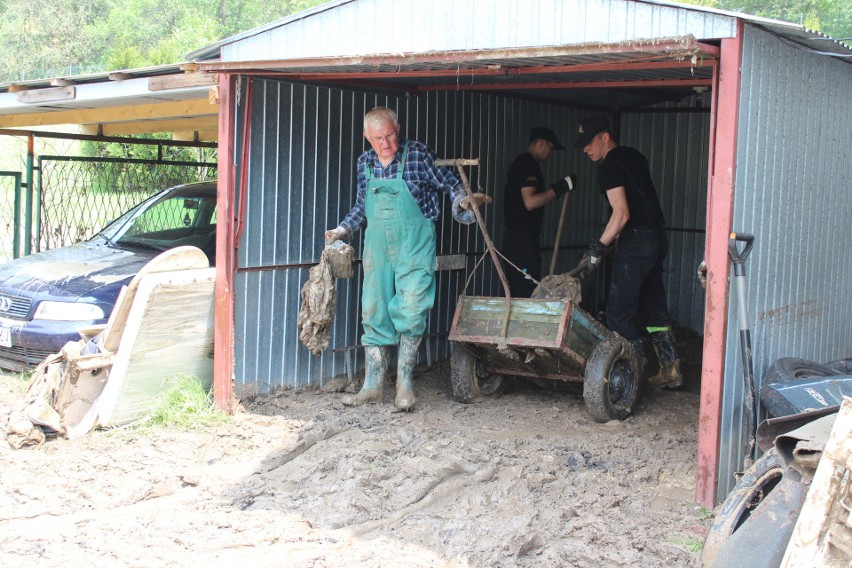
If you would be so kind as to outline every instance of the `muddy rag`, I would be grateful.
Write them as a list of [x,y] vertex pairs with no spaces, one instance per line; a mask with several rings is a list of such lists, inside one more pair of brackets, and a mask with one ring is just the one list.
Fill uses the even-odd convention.
[[301,305],[297,322],[300,333],[299,337],[304,346],[313,354],[318,356],[329,344],[331,328],[334,316],[336,298],[331,256],[335,254],[334,250],[328,247],[322,253],[319,263],[310,269],[308,279],[302,287],[301,296]]

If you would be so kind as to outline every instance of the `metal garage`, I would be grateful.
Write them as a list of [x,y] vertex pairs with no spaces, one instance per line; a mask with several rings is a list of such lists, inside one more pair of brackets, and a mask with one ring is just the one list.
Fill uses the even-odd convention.
[[[338,318],[329,352],[315,359],[298,345],[295,323],[300,286],[322,247],[322,230],[335,224],[354,202],[354,160],[363,148],[359,122],[365,110],[382,103],[399,111],[404,135],[430,143],[442,157],[476,157],[482,161],[471,181],[499,198],[504,164],[522,148],[528,127],[545,123],[570,140],[580,117],[594,109],[611,112],[623,142],[648,154],[667,213],[672,248],[666,269],[673,317],[704,335],[697,500],[708,505],[726,493],[742,460],[742,392],[735,302],[729,302],[727,240],[732,229],[756,234],[748,296],[753,323],[755,375],[779,355],[826,359],[845,355],[852,340],[851,276],[835,266],[836,252],[852,245],[848,219],[852,206],[841,180],[849,179],[850,85],[849,47],[791,24],[663,2],[620,0],[432,2],[426,19],[415,1],[346,0],[329,3],[219,43],[195,54],[200,71],[221,74],[220,140],[231,151],[221,176],[220,208],[229,214],[231,233],[222,232],[219,254],[233,259],[220,274],[217,379],[218,400],[230,397],[232,378],[238,391],[317,382],[358,367],[357,318]],[[572,209],[562,267],[572,264],[603,221],[602,203],[591,190],[592,169],[583,156],[569,150],[551,162],[548,174],[575,171],[582,181]],[[463,285],[463,271],[449,270],[439,273],[438,302],[430,320],[426,359],[446,357],[448,320]],[[440,230],[440,255],[463,255],[469,269],[484,247],[477,233],[445,221]],[[357,314],[360,290],[358,277],[340,287],[338,313]],[[495,279],[486,272],[471,283],[477,291],[495,292]],[[706,294],[699,286],[694,271],[704,256],[709,268]],[[488,210],[489,230],[499,238],[500,209]]]

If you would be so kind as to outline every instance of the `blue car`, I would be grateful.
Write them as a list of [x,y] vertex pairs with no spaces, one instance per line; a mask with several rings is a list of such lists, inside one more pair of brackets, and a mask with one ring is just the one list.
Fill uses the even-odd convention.
[[94,237],[78,244],[41,252],[0,264],[0,368],[16,371],[33,369],[48,355],[58,352],[67,342],[80,340],[79,329],[106,323],[121,290],[147,262],[165,250],[184,245],[196,246],[205,252],[213,265],[215,257],[216,204],[216,182],[200,182],[166,189],[141,203],[110,223]]

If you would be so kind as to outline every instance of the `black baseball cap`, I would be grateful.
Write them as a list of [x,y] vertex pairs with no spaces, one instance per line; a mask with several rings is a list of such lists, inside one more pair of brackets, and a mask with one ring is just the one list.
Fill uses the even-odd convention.
[[589,144],[595,136],[603,132],[611,132],[609,120],[605,114],[594,114],[583,119],[580,123],[578,130],[578,136],[574,144],[574,148],[582,148]]
[[545,127],[535,127],[530,130],[529,141],[531,143],[541,139],[551,142],[553,145],[554,150],[563,150],[564,146],[559,143],[556,133],[552,129]]

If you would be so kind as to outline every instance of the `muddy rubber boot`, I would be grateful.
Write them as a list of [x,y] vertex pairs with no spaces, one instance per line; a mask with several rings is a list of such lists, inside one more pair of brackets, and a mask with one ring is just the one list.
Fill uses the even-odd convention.
[[388,348],[385,346],[375,346],[369,345],[365,347],[365,378],[361,390],[355,395],[349,395],[342,398],[343,405],[354,406],[365,403],[378,401],[383,398],[383,387],[384,379],[387,369],[387,362]]
[[412,409],[415,403],[415,398],[413,389],[412,378],[413,370],[416,364],[419,345],[421,341],[422,337],[411,337],[402,335],[400,339],[396,385],[396,394],[394,405],[398,411],[408,412]]
[[670,330],[656,331],[650,334],[654,348],[659,361],[659,372],[649,380],[649,385],[653,388],[663,388],[674,389],[683,385],[683,378],[675,340]]
[[640,339],[635,340],[629,340],[637,360],[637,364],[639,371],[639,380],[643,379],[647,366],[647,360],[645,355],[644,342]]

